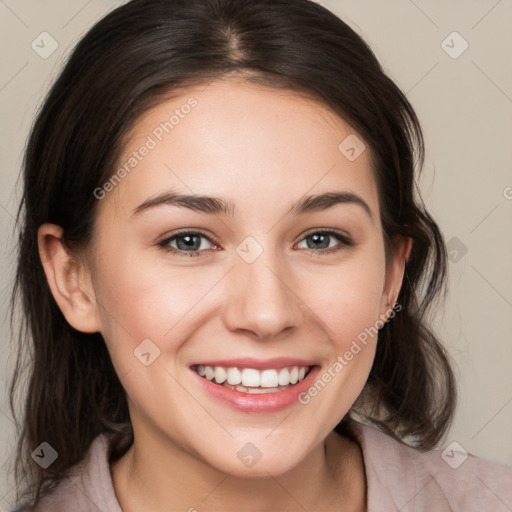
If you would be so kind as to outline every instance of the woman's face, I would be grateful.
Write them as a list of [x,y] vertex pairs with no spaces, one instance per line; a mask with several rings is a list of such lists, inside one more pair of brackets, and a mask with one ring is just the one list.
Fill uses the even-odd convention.
[[387,291],[396,299],[402,276],[387,277],[376,184],[370,168],[369,152],[362,147],[348,125],[325,108],[288,91],[280,91],[235,80],[225,80],[189,89],[146,114],[135,126],[118,167],[126,169],[95,195],[100,196],[91,280],[102,332],[121,382],[126,391],[136,439],[157,450],[181,451],[224,472],[242,475],[279,474],[297,465],[314,446],[320,444],[350,408],[365,384],[375,354],[376,330],[390,314]]

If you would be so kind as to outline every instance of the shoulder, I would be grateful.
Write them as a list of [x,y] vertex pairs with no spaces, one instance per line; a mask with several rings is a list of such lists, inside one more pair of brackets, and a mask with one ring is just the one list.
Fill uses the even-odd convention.
[[404,444],[376,429],[354,421],[349,428],[360,444],[363,453],[368,489],[368,508],[370,512],[379,510],[422,511],[437,510],[435,512],[477,510],[481,512],[510,512],[512,508],[512,468],[484,460],[455,447],[443,451],[435,450],[424,452]]
[[101,434],[94,439],[83,460],[69,470],[66,477],[53,489],[42,497],[39,503],[31,512],[68,512],[72,510],[83,512],[102,512],[106,510],[110,512],[122,512],[114,492],[109,463],[110,444],[111,438],[106,434]]

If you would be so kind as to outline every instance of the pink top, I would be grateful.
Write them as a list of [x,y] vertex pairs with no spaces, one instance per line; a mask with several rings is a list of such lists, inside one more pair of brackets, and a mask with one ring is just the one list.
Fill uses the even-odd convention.
[[[512,512],[512,468],[487,461],[483,459],[457,451],[457,447],[423,453],[400,443],[380,431],[357,422],[353,420],[351,428],[362,449],[367,482],[367,503],[369,512]],[[63,480],[51,494],[45,496],[33,512],[122,512],[114,491],[109,463],[109,438],[104,433],[94,440],[84,459],[74,467],[67,478]]]

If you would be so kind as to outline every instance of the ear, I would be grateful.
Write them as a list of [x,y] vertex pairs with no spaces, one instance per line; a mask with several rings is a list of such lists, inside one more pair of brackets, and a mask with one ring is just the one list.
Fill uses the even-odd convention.
[[63,229],[59,226],[52,224],[44,224],[39,227],[38,234],[38,243],[39,253],[46,277],[53,296],[68,323],[76,330],[87,333],[100,332],[100,325],[96,302],[89,272],[82,263],[72,256],[63,243]]
[[389,317],[396,302],[401,288],[406,264],[412,248],[412,238],[400,236],[395,239],[395,243],[392,249],[390,261],[387,263],[385,284],[382,295],[380,309],[380,319],[385,322]]

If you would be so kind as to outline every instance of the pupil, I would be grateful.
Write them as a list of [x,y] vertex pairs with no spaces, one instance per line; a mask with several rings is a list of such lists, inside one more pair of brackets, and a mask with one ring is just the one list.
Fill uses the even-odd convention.
[[[198,249],[200,245],[200,241],[198,245],[197,240],[200,238],[194,235],[191,236],[189,235],[185,236],[183,236],[179,238],[177,238],[177,244],[180,249],[183,249],[183,247],[179,247],[180,245],[180,241],[184,241],[184,249],[189,248]],[[194,239],[196,239],[195,242],[197,243],[194,243]]]
[[328,246],[328,242],[327,244],[325,243],[328,239],[328,236],[323,234],[313,234],[315,235],[311,235],[311,237],[315,243],[320,241],[321,242],[322,240],[320,239],[323,239],[323,245],[321,243],[319,244],[314,245],[314,247],[319,247],[321,244],[322,248],[324,248]]

